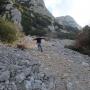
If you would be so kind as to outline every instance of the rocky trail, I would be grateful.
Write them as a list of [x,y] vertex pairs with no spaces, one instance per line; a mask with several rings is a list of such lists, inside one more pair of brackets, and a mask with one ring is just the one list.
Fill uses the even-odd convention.
[[42,43],[44,52],[37,51],[37,47],[24,50],[22,50],[15,48],[4,46],[0,45],[0,90],[90,90],[90,57],[86,55],[83,55],[79,53],[63,47],[71,41],[69,40],[59,40],[56,39],[52,40],[45,42]]
[[32,55],[40,60],[40,62],[44,70],[45,71],[49,74],[51,74],[55,75],[58,81],[57,82],[59,81],[59,85],[57,84],[56,84],[57,89],[55,90],[90,90],[90,57],[86,56],[88,55],[83,55],[79,53],[66,48],[64,48],[64,45],[70,42],[71,41],[65,40],[51,40],[51,42],[46,43],[48,44],[43,44],[43,46],[44,52],[40,53],[42,52],[37,51],[37,49],[31,50],[30,53]]

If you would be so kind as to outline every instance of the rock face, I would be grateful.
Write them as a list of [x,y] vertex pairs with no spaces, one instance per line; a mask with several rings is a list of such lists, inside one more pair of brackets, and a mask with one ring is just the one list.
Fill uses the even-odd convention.
[[[32,34],[32,31],[34,34],[35,30],[37,32],[39,30],[50,31],[48,30],[53,31],[55,30],[53,25],[54,21],[54,17],[52,15],[47,9],[45,6],[44,1],[42,0],[16,0],[16,2],[20,4],[26,8],[28,9],[22,13],[22,17],[23,21],[22,19],[22,25],[24,29],[24,30],[26,33],[27,35],[28,33]],[[28,20],[29,24],[28,22],[26,26],[25,23],[25,21],[26,23]],[[25,14],[26,12],[27,14],[28,15]]]
[[79,33],[81,28],[71,16],[61,16],[63,17],[58,17],[55,19],[56,25],[55,24],[55,29],[57,32],[57,36],[58,38],[67,39],[76,39],[77,34]]
[[37,33],[39,29],[39,33],[41,29],[41,33],[43,30],[44,32],[53,31],[55,30],[54,25],[54,18],[50,12],[49,12],[45,6],[44,1],[42,0],[13,0],[15,1],[11,0],[7,0],[8,3],[5,4],[5,10],[3,14],[3,16],[4,18],[12,21],[20,27],[21,27],[26,34],[32,34],[30,35],[34,34],[38,34]]
[[28,52],[24,52],[18,49],[11,48],[7,47],[0,46],[0,90],[51,90],[53,87],[53,90],[55,90],[55,81],[54,77],[50,76],[47,76],[44,71],[43,73],[40,69],[40,65],[37,60],[34,59]]
[[24,5],[29,7],[30,11],[32,11],[36,13],[37,13],[48,16],[52,18],[54,18],[52,15],[46,8],[43,0],[16,0],[17,2]]
[[[20,27],[20,29],[24,31],[26,35],[37,35],[41,36],[42,34],[42,36],[52,34],[53,31],[54,33],[54,35],[59,36],[60,38],[62,37],[66,37],[67,39],[67,37],[72,35],[68,34],[70,35],[67,35],[69,32],[78,32],[78,27],[80,27],[73,19],[73,18],[69,16],[63,17],[58,17],[55,19],[52,15],[47,9],[45,6],[44,1],[42,0],[8,0],[8,2],[5,7],[6,9],[4,16],[6,18],[9,20],[13,21],[16,24]],[[60,35],[55,34],[57,33]],[[64,33],[65,35],[63,35]],[[73,34],[72,36],[74,36]]]
[[71,27],[80,29],[80,27],[76,22],[71,16],[64,16],[60,17],[57,17],[56,20],[59,24],[61,24],[65,26],[70,26]]
[[8,0],[8,2],[5,7],[5,13],[4,14],[5,18],[6,18],[12,21],[21,29],[22,29],[21,20],[22,22],[22,15],[20,11],[15,7],[13,2],[10,0]]

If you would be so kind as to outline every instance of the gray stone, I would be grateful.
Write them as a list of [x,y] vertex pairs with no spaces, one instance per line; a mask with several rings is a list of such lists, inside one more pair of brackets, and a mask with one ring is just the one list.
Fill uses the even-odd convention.
[[7,87],[7,90],[17,90],[16,84],[13,82],[9,82],[11,83],[7,83],[5,87],[5,90]]
[[26,86],[25,84],[26,87],[26,90],[32,90],[32,88],[31,81],[25,81]]
[[39,64],[36,64],[32,65],[32,72],[35,73],[39,73],[40,64],[39,66]]
[[47,90],[47,88],[45,84],[43,82],[42,84],[42,90]]
[[12,90],[18,90],[16,85],[13,81],[12,84]]
[[26,78],[24,73],[20,73],[22,74],[17,75],[15,79],[16,79],[16,82],[20,83]]
[[32,82],[32,85],[33,89],[39,90],[38,89],[40,90],[42,86],[42,81],[38,80],[34,80],[36,81]]
[[1,82],[9,80],[10,76],[10,72],[8,71],[4,71],[6,72],[2,72],[2,74],[0,76],[0,82]]
[[12,10],[11,8],[11,13],[12,21],[14,21],[14,22],[19,24],[20,22],[21,24],[21,13],[18,9],[14,8]]
[[88,63],[84,62],[82,62],[82,65],[88,67],[90,65]]
[[54,90],[55,88],[55,77],[51,76],[49,78],[49,83],[50,81],[49,86],[49,90]]
[[13,6],[13,4],[7,4],[6,6],[6,10],[10,10]]
[[23,72],[25,75],[26,76],[31,75],[32,70],[30,66],[29,68],[25,69],[25,71]]

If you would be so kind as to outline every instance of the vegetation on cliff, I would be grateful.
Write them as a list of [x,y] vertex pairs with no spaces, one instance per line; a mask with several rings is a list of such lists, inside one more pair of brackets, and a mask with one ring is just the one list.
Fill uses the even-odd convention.
[[9,21],[6,21],[0,18],[0,40],[3,42],[8,43],[12,43],[16,40],[18,39],[19,35],[19,31],[16,25]]

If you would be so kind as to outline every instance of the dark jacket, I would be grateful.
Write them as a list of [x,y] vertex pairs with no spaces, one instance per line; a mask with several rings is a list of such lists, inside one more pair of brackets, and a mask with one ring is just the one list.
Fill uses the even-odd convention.
[[37,41],[37,43],[41,43],[41,40],[46,38],[37,37],[39,38],[37,38],[33,39]]

